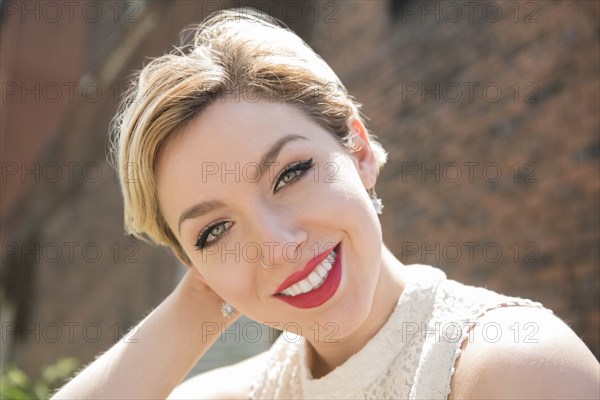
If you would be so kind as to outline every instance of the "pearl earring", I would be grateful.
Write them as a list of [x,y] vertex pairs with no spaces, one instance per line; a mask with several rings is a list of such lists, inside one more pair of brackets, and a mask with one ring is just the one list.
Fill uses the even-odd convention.
[[221,309],[223,317],[230,318],[234,315],[237,310],[230,304],[226,302],[225,301],[222,305]]
[[383,207],[382,200],[378,198],[374,188],[372,188],[368,190],[369,194],[375,210],[377,214],[382,214],[382,210],[384,206]]

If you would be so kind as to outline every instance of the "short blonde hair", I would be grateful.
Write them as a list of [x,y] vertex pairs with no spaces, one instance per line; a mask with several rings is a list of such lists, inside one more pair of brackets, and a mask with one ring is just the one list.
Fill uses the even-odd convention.
[[[231,9],[214,13],[194,29],[192,43],[153,60],[136,75],[111,126],[112,134],[109,160],[118,172],[120,184],[124,199],[124,220],[126,232],[143,240],[170,247],[178,258],[188,266],[192,263],[164,219],[158,200],[155,176],[155,162],[161,148],[167,139],[218,98],[233,96],[249,97],[248,102],[268,97],[269,101],[294,104],[320,125],[336,137],[343,146],[352,149],[351,133],[346,122],[351,115],[365,123],[359,112],[360,105],[353,100],[333,70],[301,39],[277,20],[252,9]],[[386,153],[382,146],[371,137],[378,168],[382,167],[386,160]]]

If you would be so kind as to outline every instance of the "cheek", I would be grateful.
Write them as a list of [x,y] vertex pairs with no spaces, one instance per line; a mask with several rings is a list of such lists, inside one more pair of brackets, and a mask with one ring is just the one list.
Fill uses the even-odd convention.
[[250,296],[253,296],[255,291],[255,275],[253,271],[253,267],[243,260],[243,256],[241,252],[226,254],[230,257],[225,260],[223,264],[211,267],[207,266],[201,270],[209,287],[221,297],[226,300],[239,303],[239,299],[246,299]]
[[364,240],[368,238],[368,243],[372,240],[374,244],[378,244],[382,240],[381,223],[368,193],[362,182],[358,173],[350,159],[344,158],[336,163],[340,166],[337,177],[332,183],[328,183],[328,192],[332,201],[329,210],[329,220],[343,221],[348,225],[348,229],[352,231],[355,235],[358,233]]
[[[327,186],[327,192],[331,199],[330,200],[334,213],[339,213],[347,215],[345,216],[353,215],[357,220],[359,216],[369,212],[369,207],[372,208],[372,204],[366,191],[361,182],[357,177],[353,170],[346,170],[338,172],[337,179],[333,180],[329,183],[325,182]],[[354,214],[347,214],[351,212]]]

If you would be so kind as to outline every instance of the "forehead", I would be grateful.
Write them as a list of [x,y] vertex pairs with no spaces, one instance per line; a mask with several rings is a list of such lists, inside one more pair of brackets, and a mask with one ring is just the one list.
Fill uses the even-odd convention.
[[192,153],[195,161],[202,155],[205,161],[222,161],[229,159],[228,155],[238,154],[240,160],[246,156],[255,155],[271,144],[280,137],[292,134],[302,134],[310,139],[319,141],[333,139],[330,135],[322,135],[326,131],[309,117],[298,107],[290,104],[271,102],[264,100],[253,102],[229,100],[225,101],[217,100],[192,120],[179,132],[172,137],[168,139],[158,158],[158,164],[165,164],[177,153],[178,164],[183,161],[180,157],[185,153]]

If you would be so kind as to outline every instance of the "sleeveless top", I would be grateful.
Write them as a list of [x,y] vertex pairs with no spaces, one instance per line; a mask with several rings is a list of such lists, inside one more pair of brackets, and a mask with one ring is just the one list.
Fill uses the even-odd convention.
[[[385,324],[365,346],[341,365],[320,379],[313,379],[306,360],[307,343],[304,338],[287,333],[280,335],[269,351],[266,368],[258,374],[251,392],[251,399],[429,399],[446,399],[451,391],[450,384],[456,362],[461,353],[460,348],[479,317],[489,310],[506,306],[528,306],[544,309],[541,304],[530,300],[502,295],[483,288],[468,286],[446,278],[445,273],[434,267],[422,265],[406,266],[415,272],[406,284],[394,310]],[[489,329],[489,336],[497,336],[496,329]]]

